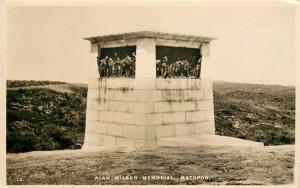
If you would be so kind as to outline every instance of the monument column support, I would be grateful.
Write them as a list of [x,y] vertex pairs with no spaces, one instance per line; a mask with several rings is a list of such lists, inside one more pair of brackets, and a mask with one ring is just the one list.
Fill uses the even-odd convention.
[[92,67],[89,71],[89,74],[92,75],[91,78],[100,78],[97,65],[97,58],[98,54],[100,56],[99,52],[100,53],[101,52],[100,45],[98,44],[93,43],[91,46],[91,48],[90,52],[91,52],[89,56],[89,65],[92,65]]
[[[212,78],[212,67],[211,54],[210,43],[202,43],[200,46],[200,52],[202,56],[201,69],[201,74],[200,76],[202,80],[202,84],[204,85],[208,85],[210,86],[209,89],[204,89],[204,95],[210,96],[212,99],[213,102],[213,97]],[[214,113],[214,106],[212,103],[212,108],[206,115],[205,113],[206,118],[211,119],[212,119],[211,124],[212,129],[215,134],[215,130]]]
[[148,38],[144,38],[142,39],[137,39],[136,52],[136,78],[156,78],[156,56],[155,41],[152,39]]
[[201,73],[200,77],[203,79],[211,79],[212,77],[212,66],[210,50],[210,44],[208,43],[202,43],[200,46],[200,52],[202,56],[201,69]]

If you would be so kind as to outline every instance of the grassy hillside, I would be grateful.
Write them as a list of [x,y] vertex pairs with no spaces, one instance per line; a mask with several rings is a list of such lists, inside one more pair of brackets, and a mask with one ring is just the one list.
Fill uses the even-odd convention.
[[40,86],[56,84],[66,84],[65,82],[55,81],[43,81],[27,80],[29,81],[23,80],[8,80],[7,83],[7,88],[15,88],[19,87],[36,86]]
[[[7,100],[7,152],[23,152],[39,150],[51,150],[81,148],[83,141],[85,126],[85,118],[87,85],[69,84],[60,82],[40,81],[8,81]],[[240,84],[220,82],[214,83],[214,98],[215,112],[216,134],[230,136],[257,141],[263,142],[267,145],[290,144],[294,143],[295,121],[295,89],[290,87],[250,84]]]
[[20,84],[12,82],[12,85],[27,85],[27,87],[23,87],[19,89],[12,88],[8,88],[7,93],[7,152],[24,152],[38,150],[54,150],[61,149],[80,148],[83,141],[85,126],[85,121],[86,99],[87,91],[86,86],[65,84],[63,90],[61,85],[51,85],[51,87],[35,87],[39,84],[36,83],[31,85],[22,83]]
[[262,142],[267,145],[293,144],[295,141],[295,88],[282,86],[272,85],[246,84],[215,82],[214,85],[214,100],[215,116],[216,130],[217,134],[236,137],[255,141]]

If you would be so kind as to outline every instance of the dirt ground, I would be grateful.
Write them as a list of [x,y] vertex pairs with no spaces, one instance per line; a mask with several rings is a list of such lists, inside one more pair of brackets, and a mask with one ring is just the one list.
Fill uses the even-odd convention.
[[191,184],[254,185],[293,184],[294,150],[294,145],[286,145],[284,146],[248,147],[212,146],[184,147],[157,147],[128,149],[124,148],[104,149],[96,151],[66,150],[62,151],[34,152],[7,155],[7,184],[113,184]]

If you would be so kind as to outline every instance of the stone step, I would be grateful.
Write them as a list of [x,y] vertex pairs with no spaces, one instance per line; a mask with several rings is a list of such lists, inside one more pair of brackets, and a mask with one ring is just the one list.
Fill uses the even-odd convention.
[[228,146],[263,146],[265,145],[261,142],[257,142],[246,140],[231,137],[208,134],[201,134],[201,135],[181,136],[178,137],[162,138],[157,139],[157,145],[160,146],[175,146],[173,147],[182,146],[193,146],[208,145],[212,145],[223,146],[221,145]]

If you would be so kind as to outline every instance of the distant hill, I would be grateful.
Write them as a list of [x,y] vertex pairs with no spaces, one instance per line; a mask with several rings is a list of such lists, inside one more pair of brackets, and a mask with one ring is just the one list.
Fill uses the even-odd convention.
[[294,144],[295,140],[295,88],[289,86],[269,85],[232,83],[220,82],[215,82],[213,86],[214,90],[214,102],[215,114],[216,134],[229,136],[261,142],[267,145]]
[[[22,152],[41,150],[47,150],[70,149],[81,148],[83,142],[85,126],[85,119],[87,88],[87,84],[69,84],[61,82],[41,81],[8,81],[7,86],[7,153]],[[214,99],[216,134],[263,142],[268,145],[293,144],[295,139],[295,88],[291,87],[253,84],[243,84],[220,82],[215,82],[213,86],[214,90]]]
[[23,87],[32,86],[40,86],[56,84],[66,84],[65,82],[55,81],[43,81],[27,80],[8,80],[7,83],[7,88]]
[[85,117],[86,105],[87,87],[86,85],[66,84],[65,83],[57,84],[57,82],[44,82],[39,86],[39,82],[35,83],[31,80],[29,84],[24,81],[14,81],[10,83],[14,88],[7,88],[7,152],[23,152],[39,150],[54,150],[63,149],[80,148],[83,142],[85,126]]

